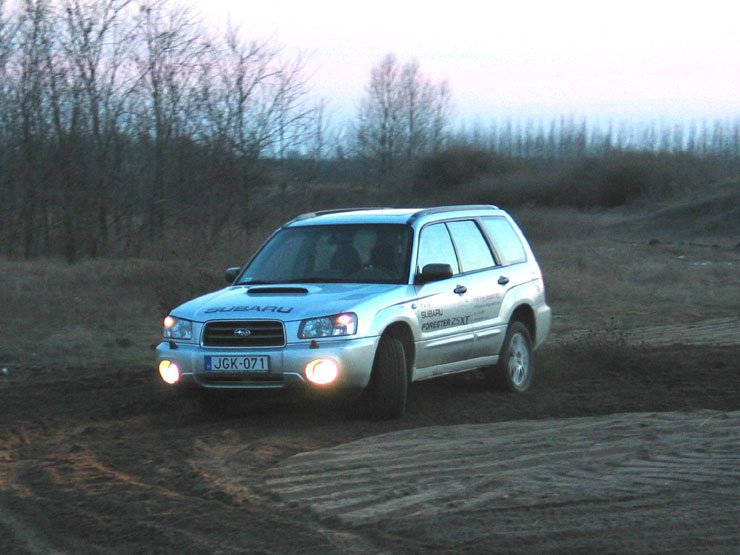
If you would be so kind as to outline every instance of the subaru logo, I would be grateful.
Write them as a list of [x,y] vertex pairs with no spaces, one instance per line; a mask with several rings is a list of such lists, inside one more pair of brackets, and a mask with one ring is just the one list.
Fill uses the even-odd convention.
[[251,335],[251,331],[249,329],[243,328],[238,328],[234,330],[234,335],[242,338],[247,337]]

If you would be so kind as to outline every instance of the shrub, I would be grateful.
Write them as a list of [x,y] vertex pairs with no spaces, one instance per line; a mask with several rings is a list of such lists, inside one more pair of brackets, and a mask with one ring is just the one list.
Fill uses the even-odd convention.
[[631,152],[616,152],[606,156],[589,158],[576,162],[562,173],[557,180],[559,189],[569,205],[579,208],[611,208],[628,204],[639,199],[654,199],[702,185],[716,179],[716,170],[712,160],[686,154]]
[[[509,161],[508,172],[467,171],[474,175],[461,186],[447,189],[438,184],[431,194],[447,202],[485,203],[508,207],[532,205],[586,209],[607,209],[622,206],[640,200],[653,200],[680,193],[715,182],[721,173],[715,160],[687,154],[628,152],[613,152],[606,155],[589,157],[564,163],[536,164],[532,162],[525,166],[523,161]],[[428,201],[429,192],[423,198]]]
[[495,153],[482,150],[462,147],[457,147],[438,152],[421,159],[416,165],[412,173],[413,190],[415,194],[434,194],[443,193],[450,189],[455,189],[481,176],[497,176],[506,174],[514,170],[516,165],[512,158],[506,158]]
[[558,180],[562,196],[568,199],[568,203],[580,208],[610,208],[627,204],[642,195],[649,187],[655,170],[650,155],[644,154],[625,155],[620,154],[615,156],[585,159],[576,163],[562,173]]

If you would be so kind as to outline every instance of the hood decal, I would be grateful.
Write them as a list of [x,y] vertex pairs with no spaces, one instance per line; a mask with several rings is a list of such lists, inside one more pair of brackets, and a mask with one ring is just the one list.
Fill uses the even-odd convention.
[[247,305],[245,306],[215,307],[212,307],[205,310],[206,314],[230,312],[266,312],[288,314],[293,311],[293,307],[271,306]]

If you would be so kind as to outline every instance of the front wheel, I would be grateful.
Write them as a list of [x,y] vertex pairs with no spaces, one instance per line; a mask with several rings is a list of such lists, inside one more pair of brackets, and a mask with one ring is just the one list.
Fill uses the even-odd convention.
[[381,338],[375,357],[370,382],[364,394],[366,403],[366,411],[371,418],[382,420],[400,418],[404,414],[406,402],[408,380],[406,374],[406,361],[405,352],[402,342],[391,335],[386,335]]
[[530,388],[534,375],[534,365],[531,334],[525,325],[518,321],[514,321],[509,324],[497,365],[485,369],[486,380],[493,389],[521,393],[525,392]]

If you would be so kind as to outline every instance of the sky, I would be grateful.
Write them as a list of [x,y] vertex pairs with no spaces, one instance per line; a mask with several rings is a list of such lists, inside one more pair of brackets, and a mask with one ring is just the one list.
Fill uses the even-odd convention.
[[289,57],[307,53],[313,93],[328,100],[330,109],[340,117],[353,117],[374,65],[387,53],[393,53],[401,61],[417,59],[423,73],[434,81],[448,81],[456,114],[463,122],[481,122],[504,118],[543,120],[563,115],[623,121],[686,121],[740,117],[740,8],[739,0],[663,1],[496,0],[394,1],[191,0],[190,4],[215,28],[225,28],[227,21],[239,27],[245,39],[272,38]]

